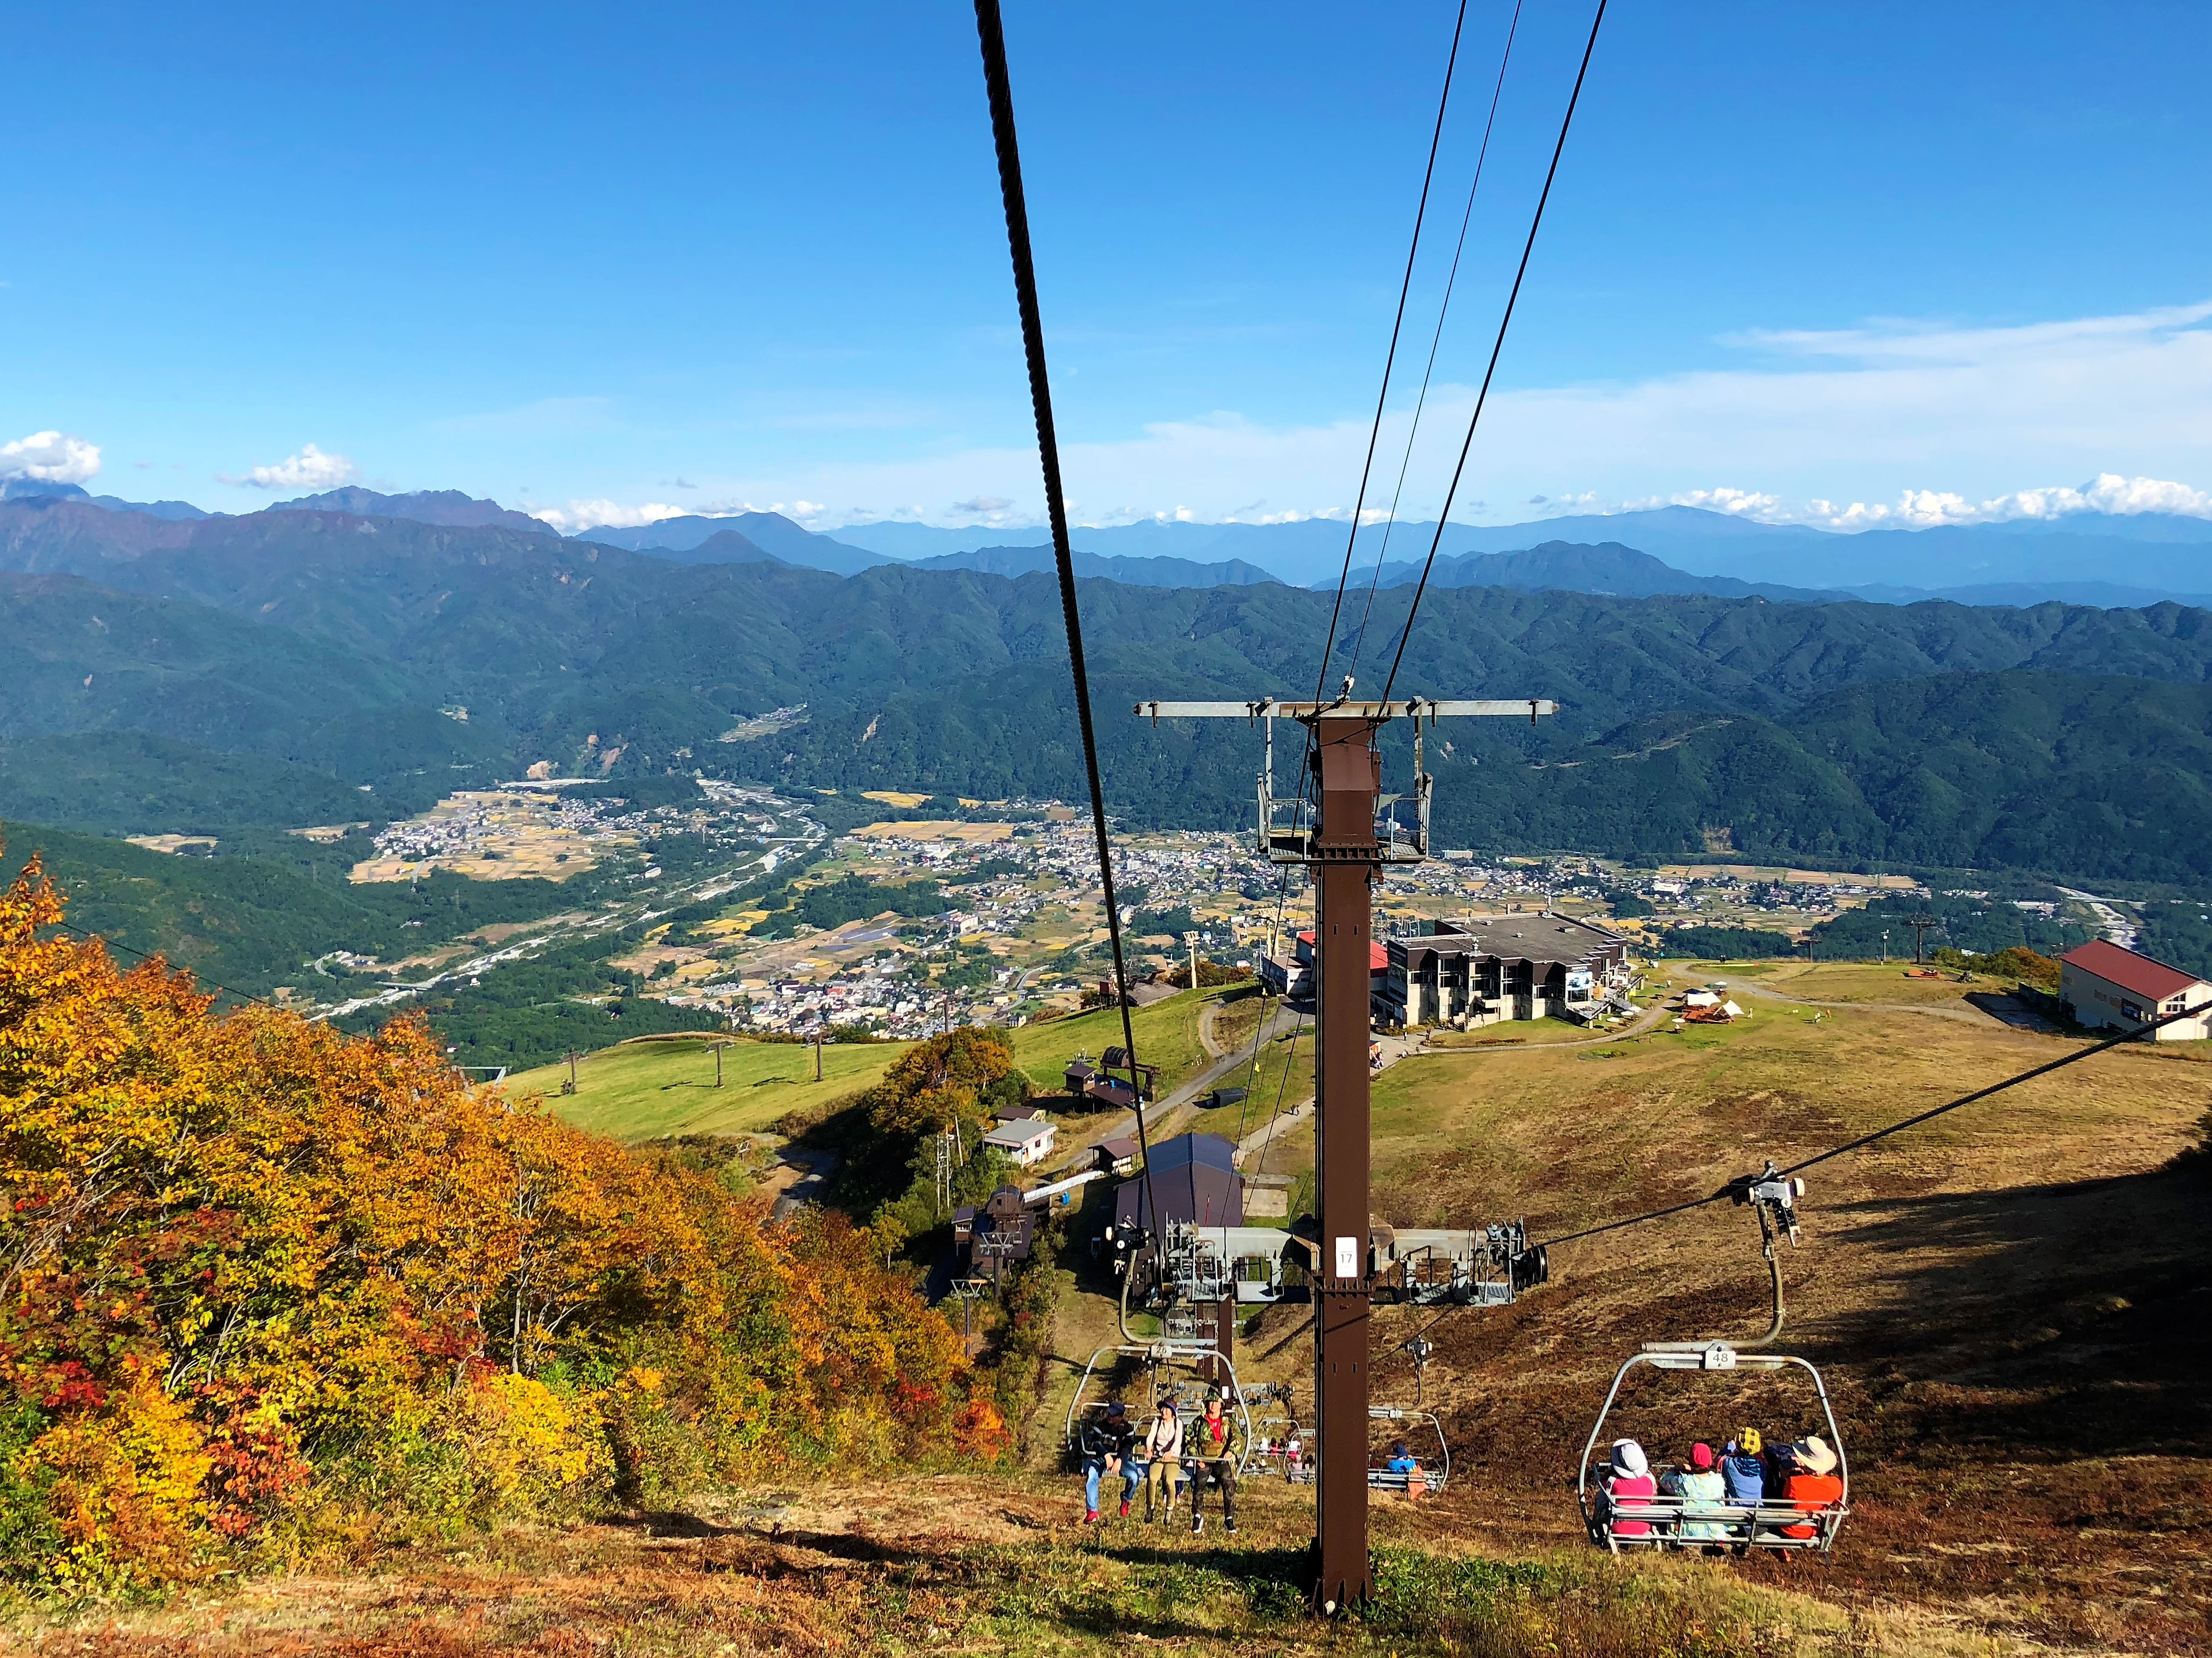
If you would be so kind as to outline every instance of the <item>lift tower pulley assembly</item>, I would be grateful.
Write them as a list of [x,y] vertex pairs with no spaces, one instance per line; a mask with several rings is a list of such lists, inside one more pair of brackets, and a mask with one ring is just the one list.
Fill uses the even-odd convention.
[[[1385,864],[1417,862],[1427,856],[1430,779],[1422,762],[1421,728],[1434,718],[1470,716],[1535,718],[1557,711],[1550,700],[1352,701],[1348,695],[1337,701],[1139,702],[1133,712],[1150,719],[1240,719],[1268,721],[1268,761],[1259,779],[1259,850],[1273,862],[1303,864],[1314,869],[1317,991],[1316,1146],[1320,1241],[1315,1271],[1316,1389],[1322,1452],[1317,1488],[1317,1550],[1312,1594],[1316,1608],[1332,1615],[1371,1596],[1366,1443],[1370,1415],[1369,1335],[1370,957],[1373,883]],[[1306,763],[1320,793],[1317,820],[1307,825],[1298,800],[1276,801],[1272,780],[1273,720],[1291,718],[1306,728]],[[1414,780],[1411,795],[1383,796],[1376,733],[1394,718],[1415,721]],[[1411,799],[1417,811],[1409,838],[1401,838],[1396,803]]]

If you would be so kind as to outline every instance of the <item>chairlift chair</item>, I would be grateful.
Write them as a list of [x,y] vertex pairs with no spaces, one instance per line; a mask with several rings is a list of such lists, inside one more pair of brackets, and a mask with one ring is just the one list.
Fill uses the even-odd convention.
[[[1370,1405],[1370,1421],[1391,1423],[1398,1438],[1407,1437],[1401,1429],[1410,1428],[1424,1446],[1432,1435],[1436,1448],[1433,1457],[1425,1455],[1409,1440],[1409,1450],[1420,1463],[1419,1478],[1427,1493],[1442,1492],[1448,1485],[1450,1474],[1450,1449],[1439,1418],[1431,1411],[1388,1405]],[[1367,1482],[1371,1489],[1404,1492],[1410,1491],[1416,1476],[1410,1472],[1392,1470],[1387,1467],[1388,1458],[1378,1456],[1370,1447],[1368,1456]]]
[[[1200,1414],[1207,1394],[1218,1389],[1240,1418],[1244,1450],[1237,1471],[1241,1478],[1253,1461],[1254,1432],[1249,1406],[1231,1362],[1212,1341],[1170,1339],[1150,1342],[1127,1342],[1103,1346],[1092,1352],[1070,1400],[1063,1425],[1063,1444],[1070,1455],[1080,1455],[1082,1429],[1086,1418],[1106,1409],[1108,1385],[1126,1362],[1139,1364],[1143,1370],[1141,1424],[1163,1400],[1172,1399],[1181,1417]],[[1214,1366],[1227,1380],[1214,1382],[1199,1373],[1200,1365]]]
[[[1647,1343],[1621,1365],[1601,1406],[1577,1468],[1577,1498],[1593,1542],[1617,1554],[1625,1547],[1695,1547],[1720,1545],[1790,1552],[1830,1552],[1849,1514],[1849,1458],[1829,1393],[1817,1367],[1798,1355],[1741,1350],[1724,1339]],[[1765,1497],[1759,1503],[1696,1502],[1668,1494],[1616,1500],[1594,1485],[1592,1458],[1625,1380],[1640,1364],[1662,1373],[1802,1370],[1812,1382],[1837,1460],[1840,1492],[1832,1505],[1802,1510],[1785,1497]],[[1794,1248],[1802,1236],[1796,1200],[1806,1191],[1804,1181],[1783,1174],[1770,1158],[1759,1173],[1732,1180],[1725,1189],[1735,1203],[1752,1209],[1759,1224],[1762,1254],[1769,1267],[1772,1290],[1772,1321],[1755,1340],[1761,1345],[1778,1339],[1785,1315],[1784,1279],[1777,1243],[1784,1237]]]
[[[1647,1344],[1618,1370],[1587,1441],[1577,1471],[1577,1499],[1593,1543],[1614,1553],[1639,1547],[1663,1550],[1717,1545],[1787,1552],[1830,1552],[1850,1513],[1849,1460],[1828,1391],[1817,1366],[1797,1355],[1740,1351],[1725,1341]],[[1836,1458],[1842,1492],[1832,1506],[1808,1511],[1782,1497],[1766,1497],[1757,1503],[1697,1502],[1686,1515],[1686,1498],[1670,1495],[1613,1499],[1596,1485],[1592,1461],[1623,1382],[1638,1365],[1662,1372],[1782,1371],[1795,1365],[1812,1382]],[[1713,1529],[1686,1535],[1686,1522]],[[1641,1528],[1623,1534],[1627,1525]]]

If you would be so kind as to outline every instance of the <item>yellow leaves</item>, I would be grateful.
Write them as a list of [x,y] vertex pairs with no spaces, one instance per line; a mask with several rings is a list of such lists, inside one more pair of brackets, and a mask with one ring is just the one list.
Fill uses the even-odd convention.
[[867,1096],[872,1123],[888,1134],[915,1135],[937,1132],[976,1115],[982,1090],[1012,1071],[1012,1047],[1000,1034],[963,1026],[911,1048],[890,1066],[882,1082]]
[[[99,944],[37,937],[62,911],[33,865],[0,896],[0,1406],[27,1424],[15,1472],[46,1496],[52,1549],[0,1564],[0,1571],[106,1583],[186,1576],[296,1497],[313,1475],[306,1456],[377,1469],[363,1487],[437,1518],[586,1507],[607,1489],[617,1446],[630,1486],[663,1490],[993,1436],[966,1417],[965,1362],[950,1326],[883,1264],[897,1239],[821,1215],[763,1230],[757,1212],[673,1151],[632,1152],[463,1081],[420,1018],[358,1039],[259,1006],[212,1018],[210,999],[158,963],[119,972]],[[973,1109],[979,1090],[1012,1066],[1003,1040],[967,1030],[935,1042],[896,1079],[923,1115]],[[613,1374],[602,1392],[564,1392],[547,1377]]]
[[65,1544],[61,1558],[47,1564],[47,1575],[67,1583],[99,1587],[135,1582],[149,1582],[191,1575],[198,1550],[194,1523],[203,1515],[200,1489],[212,1464],[203,1431],[184,1404],[166,1395],[150,1376],[134,1373],[96,1413],[51,1428],[17,1455],[15,1472],[27,1484],[52,1479],[47,1503]]
[[480,1379],[460,1394],[449,1416],[445,1436],[460,1450],[480,1503],[492,1505],[539,1504],[593,1475],[604,1479],[611,1470],[599,1420],[588,1406],[568,1400],[535,1379],[511,1373],[498,1373]]

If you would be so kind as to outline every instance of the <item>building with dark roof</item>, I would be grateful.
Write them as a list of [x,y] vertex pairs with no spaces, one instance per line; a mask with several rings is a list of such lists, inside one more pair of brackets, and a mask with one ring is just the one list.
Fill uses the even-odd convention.
[[[2166,1015],[2195,1008],[2212,1008],[2212,984],[2191,974],[2100,938],[2061,957],[2060,999],[2069,1005],[2073,1018],[2085,1026],[2133,1030]],[[2202,1040],[2212,1035],[2212,1015],[2178,1020],[2151,1034],[2154,1041]]]
[[1462,1029],[1503,1020],[1576,1016],[1595,1009],[1628,982],[1627,938],[1595,922],[1550,914],[1515,914],[1437,920],[1427,933],[1392,937],[1387,943],[1388,969],[1374,994],[1377,1017],[1407,1026],[1448,1024]]
[[[1152,1145],[1150,1154],[1151,1183],[1165,1219],[1211,1226],[1238,1226],[1243,1223],[1243,1182],[1233,1164],[1233,1146],[1225,1138],[1213,1134],[1187,1133]],[[1155,1225],[1146,1197],[1146,1181],[1141,1172],[1116,1188],[1115,1224],[1135,1231],[1150,1231]]]

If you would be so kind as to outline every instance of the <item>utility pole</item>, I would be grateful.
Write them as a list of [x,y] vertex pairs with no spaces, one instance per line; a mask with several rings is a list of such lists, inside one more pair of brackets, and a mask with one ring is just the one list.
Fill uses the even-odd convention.
[[714,1087],[720,1090],[723,1085],[723,1052],[727,1043],[716,1043],[712,1045],[715,1060],[716,1075]]
[[814,1079],[817,1084],[823,1080],[823,1033],[817,1029],[814,1036]]
[[1924,938],[1928,930],[1939,925],[1936,918],[1923,912],[1916,914],[1908,919],[1906,924],[1915,929],[1915,965],[1924,964]]
[[[1333,702],[1151,702],[1136,705],[1139,717],[1267,719],[1271,756],[1273,720],[1296,719],[1309,730],[1309,762],[1321,795],[1317,828],[1279,825],[1278,810],[1295,811],[1294,801],[1275,801],[1270,767],[1260,778],[1260,849],[1273,862],[1309,865],[1314,873],[1317,1048],[1316,1127],[1320,1258],[1315,1271],[1316,1382],[1321,1451],[1316,1491],[1316,1542],[1310,1594],[1315,1609],[1333,1617],[1373,1596],[1366,1461],[1370,1397],[1370,1047],[1371,1023],[1372,887],[1385,864],[1418,862],[1427,854],[1430,784],[1422,757],[1423,723],[1446,715],[1537,717],[1557,710],[1546,700],[1352,702],[1347,695]],[[1414,787],[1411,795],[1383,795],[1376,733],[1394,717],[1414,721]],[[1395,808],[1407,799],[1415,804],[1418,822],[1412,841],[1401,841]],[[1377,840],[1378,817],[1387,811],[1388,841]]]
[[564,1095],[574,1096],[577,1091],[577,1081],[576,1068],[579,1054],[571,1048],[565,1054],[569,1073],[567,1082],[562,1090]]
[[1198,933],[1195,928],[1186,935],[1189,948],[1190,979],[1190,989],[1196,990],[1199,987]]

